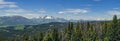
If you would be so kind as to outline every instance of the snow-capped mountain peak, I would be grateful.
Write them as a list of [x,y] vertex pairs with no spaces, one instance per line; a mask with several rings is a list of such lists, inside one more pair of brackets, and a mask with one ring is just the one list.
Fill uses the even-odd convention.
[[54,17],[53,16],[49,16],[47,15],[42,18],[47,19],[54,19]]

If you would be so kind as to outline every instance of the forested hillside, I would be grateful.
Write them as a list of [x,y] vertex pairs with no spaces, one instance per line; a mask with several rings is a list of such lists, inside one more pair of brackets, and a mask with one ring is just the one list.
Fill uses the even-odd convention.
[[[120,41],[120,20],[118,20],[116,15],[114,15],[113,20],[109,21],[97,22],[81,22],[83,23],[78,22],[76,23],[70,22],[67,24],[59,24],[56,26],[57,25],[52,26],[54,25],[44,26],[43,27],[43,28],[39,27],[41,26],[28,25],[30,26],[17,26],[15,30],[13,30],[17,32],[13,35],[14,36],[7,38],[3,38],[8,36],[3,36],[1,35],[0,40],[1,41]],[[45,26],[46,27],[50,27],[44,30],[48,30],[47,31],[41,30],[40,29],[44,29]],[[28,28],[25,30],[22,29],[26,29],[24,28],[29,27],[29,30]],[[10,33],[9,30],[8,33]],[[46,24],[42,24],[44,25]],[[2,29],[4,29],[3,27]],[[0,35],[1,34],[2,34],[1,32]],[[11,35],[7,35],[9,36]],[[60,27],[57,27],[58,26]],[[32,29],[34,30],[31,30]]]

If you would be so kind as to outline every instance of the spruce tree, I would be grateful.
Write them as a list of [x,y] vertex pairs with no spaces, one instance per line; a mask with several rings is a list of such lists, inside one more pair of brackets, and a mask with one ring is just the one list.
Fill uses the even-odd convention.
[[116,14],[115,16],[114,14],[112,23],[113,27],[112,25],[113,32],[112,37],[112,41],[117,41],[117,34],[118,28],[117,30],[118,26],[118,22]]
[[117,34],[117,40],[120,41],[120,20],[119,18],[118,24],[118,28],[116,29],[118,29]]

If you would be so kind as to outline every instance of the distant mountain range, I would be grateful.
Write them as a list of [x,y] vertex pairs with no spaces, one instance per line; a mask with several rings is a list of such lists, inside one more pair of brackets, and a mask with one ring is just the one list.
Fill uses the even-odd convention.
[[63,18],[58,18],[51,16],[46,15],[46,16],[38,18],[29,19],[22,16],[1,16],[0,19],[0,26],[8,26],[21,25],[31,25],[40,24],[54,22],[65,22],[69,21]]
[[55,22],[71,22],[69,21],[74,22],[79,22],[77,21],[81,22],[84,22],[89,21],[91,20],[69,20],[62,18],[60,18],[52,16],[47,15],[42,17],[29,19],[25,17],[21,16],[17,16],[13,15],[15,16],[1,16],[0,19],[0,27],[3,26],[1,27],[6,26],[10,26],[23,25],[34,25],[46,23]]

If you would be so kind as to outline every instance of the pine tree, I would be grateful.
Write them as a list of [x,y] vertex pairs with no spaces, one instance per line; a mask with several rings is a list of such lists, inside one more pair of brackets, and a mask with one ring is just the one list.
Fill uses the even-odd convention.
[[113,34],[112,35],[112,41],[117,41],[117,36],[118,26],[118,22],[117,17],[118,16],[114,15],[112,23]]
[[118,28],[116,29],[118,29],[117,34],[117,40],[120,41],[120,20],[119,18],[118,24]]

